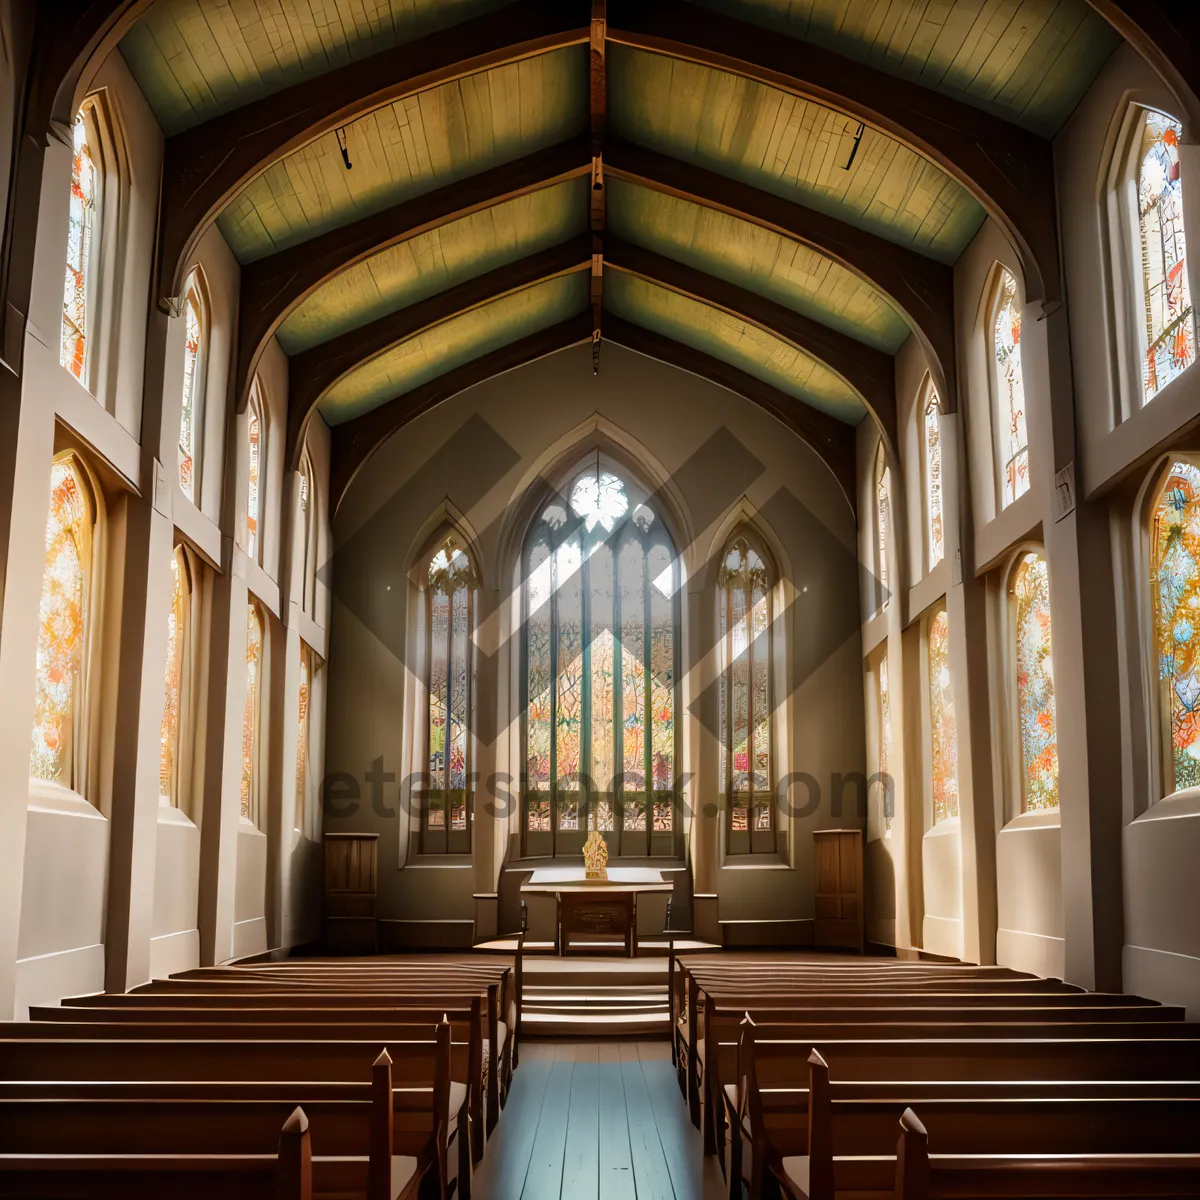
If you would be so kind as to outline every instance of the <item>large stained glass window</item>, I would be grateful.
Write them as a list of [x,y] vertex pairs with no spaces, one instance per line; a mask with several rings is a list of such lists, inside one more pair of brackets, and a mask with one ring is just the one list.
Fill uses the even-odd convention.
[[263,423],[257,396],[252,395],[247,414],[248,459],[247,463],[246,550],[249,557],[257,561],[259,557],[261,532],[260,522],[262,499],[261,492],[263,480]]
[[73,153],[70,192],[69,220],[60,353],[60,363],[87,386],[92,331],[92,269],[98,230],[98,211],[100,191],[100,175],[89,141],[87,117],[82,109],[75,119],[73,130]]
[[621,854],[675,853],[677,735],[675,718],[678,640],[678,568],[674,547],[659,515],[632,483],[598,460],[574,477],[566,496],[547,502],[528,535],[524,553],[525,821],[526,853],[577,853],[590,827],[603,832],[611,850]]
[[186,567],[182,560],[183,551],[177,549],[171,560],[172,591],[168,622],[164,710],[160,727],[160,796],[161,800],[179,806],[179,787],[178,760],[188,595]]
[[1012,589],[1015,611],[1016,689],[1022,779],[1023,811],[1054,809],[1058,804],[1058,765],[1054,687],[1051,646],[1051,627],[1048,570],[1045,558],[1035,551],[1023,554],[1013,576]]
[[744,535],[737,535],[726,548],[718,579],[717,621],[721,652],[719,698],[721,741],[719,783],[727,813],[728,852],[775,851],[775,820],[772,779],[771,696],[771,582],[763,553]]
[[991,341],[1003,477],[1002,491],[1003,507],[1007,506],[1026,492],[1030,486],[1025,394],[1023,383],[1021,348],[1022,317],[1015,277],[1006,268],[1000,268],[993,310]]
[[886,644],[879,662],[877,672],[879,732],[878,783],[882,800],[882,825],[885,837],[890,837],[894,818],[895,786],[890,774],[891,758],[891,714],[887,651]]
[[299,524],[298,535],[301,540],[301,576],[300,581],[302,610],[312,615],[315,586],[315,549],[314,545],[315,531],[315,506],[312,494],[312,466],[307,453],[301,459],[299,471]]
[[44,572],[40,603],[36,663],[35,706],[30,763],[30,776],[78,788],[76,757],[88,615],[88,593],[94,513],[82,469],[72,454],[56,460],[51,469],[49,514],[46,522]]
[[1180,461],[1172,464],[1152,521],[1152,601],[1154,606],[1157,662],[1161,691],[1161,715],[1165,746],[1163,791],[1168,792],[1200,785],[1200,467]]
[[1187,268],[1179,150],[1182,126],[1171,117],[1153,110],[1145,110],[1137,180],[1145,341],[1143,368],[1143,400],[1147,402],[1195,361],[1196,353],[1194,315]]
[[478,600],[478,585],[471,561],[458,535],[452,534],[443,541],[429,560],[427,593],[428,771],[427,799],[422,825],[421,850],[432,853],[469,852],[472,802],[473,734],[471,715],[474,710],[475,670],[472,634]]
[[933,818],[935,823],[957,817],[959,813],[957,769],[957,733],[949,663],[949,628],[947,611],[943,608],[932,617],[928,630],[928,672]]
[[194,284],[187,289],[184,308],[185,324],[184,370],[179,441],[179,459],[180,487],[189,500],[195,500],[196,453],[197,425],[202,368],[202,340],[204,336],[202,312],[198,293]]
[[878,608],[885,607],[889,597],[890,577],[889,566],[890,474],[882,445],[880,445],[876,461],[875,480],[876,576],[878,587]]
[[300,653],[297,717],[297,746],[294,814],[294,827],[301,831],[306,831],[307,809],[307,790],[309,785],[310,733],[310,708],[312,696],[313,651],[302,641]]
[[925,457],[926,512],[928,567],[932,569],[944,558],[944,532],[940,402],[936,393],[931,388],[924,413],[923,428]]
[[263,631],[262,618],[257,604],[252,601],[248,604],[246,639],[246,691],[242,730],[242,761],[240,795],[242,817],[258,823],[258,792],[259,772],[258,755],[263,656]]

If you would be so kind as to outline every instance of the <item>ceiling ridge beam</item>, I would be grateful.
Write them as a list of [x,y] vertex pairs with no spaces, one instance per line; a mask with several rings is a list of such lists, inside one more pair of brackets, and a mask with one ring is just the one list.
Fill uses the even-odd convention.
[[730,314],[797,348],[838,374],[863,400],[894,450],[897,436],[894,357],[746,288],[665,256],[610,236],[606,242],[606,265]]
[[737,217],[804,244],[835,261],[884,294],[900,309],[926,351],[935,385],[948,411],[956,411],[953,268],[827,215],[701,167],[609,137],[606,160],[608,175]]
[[163,304],[178,296],[183,286],[182,273],[202,233],[246,184],[283,156],[372,110],[462,77],[589,40],[589,30],[576,3],[555,4],[542,0],[518,0],[506,6],[302,82],[167,139],[164,154],[158,265],[158,300]]
[[1027,298],[1052,303],[1062,301],[1052,145],[1048,140],[974,106],[798,38],[745,22],[686,0],[613,0],[608,27],[608,40],[740,75],[842,112],[893,137],[931,161],[964,186],[1009,235],[1021,256]]
[[501,266],[290,357],[286,453],[286,469],[297,469],[308,419],[326,392],[341,378],[372,359],[425,330],[523,289],[591,268],[591,239],[585,234]]
[[250,264],[242,269],[235,393],[238,412],[244,409],[254,371],[267,344],[287,315],[322,285],[344,271],[400,243],[507,201],[590,173],[589,139],[582,136],[433,190]]
[[330,514],[335,513],[349,485],[370,456],[395,432],[438,404],[475,385],[571,345],[590,342],[592,313],[585,311],[553,326],[520,339],[451,370],[424,384],[350,421],[331,427]]
[[609,312],[606,321],[606,338],[617,344],[680,368],[743,396],[772,415],[814,450],[828,466],[840,485],[852,511],[856,511],[856,429],[828,415],[721,360],[665,336],[618,317]]

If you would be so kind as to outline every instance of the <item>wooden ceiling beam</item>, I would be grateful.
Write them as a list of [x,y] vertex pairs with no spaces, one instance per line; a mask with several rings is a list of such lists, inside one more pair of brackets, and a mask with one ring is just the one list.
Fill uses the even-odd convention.
[[810,355],[834,371],[860,395],[894,451],[897,427],[894,364],[893,357],[793,310],[722,279],[610,236],[606,241],[606,267],[633,275],[718,309],[759,328]]
[[591,337],[591,313],[586,311],[548,328],[520,339],[456,368],[361,416],[332,428],[330,480],[331,514],[335,513],[346,490],[367,460],[392,434],[436,405],[477,384],[571,345],[589,342]]
[[583,136],[431,191],[249,265],[242,269],[235,393],[238,412],[244,409],[254,371],[267,343],[288,314],[332,277],[388,248],[497,204],[590,173],[591,167],[588,138]]
[[606,318],[606,338],[612,342],[680,368],[741,395],[769,413],[799,437],[823,459],[839,483],[852,510],[856,512],[856,436],[854,428],[713,357],[667,337],[610,314]]
[[841,265],[888,296],[906,318],[926,350],[935,386],[948,411],[956,411],[953,269],[906,248],[856,228],[827,215],[706,169],[609,137],[605,164],[609,175],[747,220],[808,246]]
[[574,239],[526,257],[476,277],[293,356],[289,361],[289,388],[285,468],[294,471],[300,460],[307,421],[322,397],[336,381],[359,366],[401,342],[433,326],[535,284],[591,268],[591,239],[586,233]]
[[167,139],[164,155],[158,264],[159,302],[167,303],[181,293],[185,266],[203,232],[246,184],[285,155],[379,107],[469,75],[589,40],[586,12],[579,3],[553,3],[548,0],[517,0],[498,9],[289,87]]
[[1051,142],[983,110],[809,42],[744,22],[686,0],[612,0],[608,23],[608,40],[733,73],[846,113],[905,144],[958,180],[1008,233],[1021,257],[1027,298],[1049,302],[1061,301],[1053,160]]

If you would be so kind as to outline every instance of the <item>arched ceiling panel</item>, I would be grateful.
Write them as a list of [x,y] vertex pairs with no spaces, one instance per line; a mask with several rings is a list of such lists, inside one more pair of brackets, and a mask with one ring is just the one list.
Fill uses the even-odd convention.
[[860,0],[701,0],[706,6],[810,42],[980,107],[1046,137],[1056,132],[1077,103],[1121,38],[1084,0]]
[[861,398],[843,379],[811,355],[751,324],[720,310],[621,271],[606,272],[604,307],[620,318],[724,362],[844,423],[856,425],[867,412]]
[[120,43],[120,50],[167,135],[172,135],[274,92],[502,6],[506,0],[318,0],[158,0]]
[[585,271],[540,283],[448,319],[405,340],[347,373],[330,387],[321,400],[318,408],[329,425],[337,425],[357,417],[434,379],[502,347],[546,329],[585,311],[589,302],[589,276]]
[[283,322],[277,334],[282,348],[291,356],[488,272],[583,233],[588,227],[588,179],[581,177],[517,197],[410,238],[371,257],[336,276],[300,304]]
[[954,262],[982,224],[985,211],[964,187],[931,162],[889,136],[829,108],[731,73],[626,46],[612,45],[608,55],[609,121],[613,132],[636,143],[741,180],[948,263]]
[[587,128],[586,47],[572,46],[471,75],[374,110],[353,121],[344,130],[352,170],[344,164],[337,131],[330,132],[281,159],[242,190],[217,220],[223,234],[240,262],[250,262],[430,190],[565,140]]
[[607,227],[618,237],[761,295],[887,353],[894,355],[910,334],[908,323],[884,294],[835,261],[762,225],[668,194],[611,177],[607,185]]

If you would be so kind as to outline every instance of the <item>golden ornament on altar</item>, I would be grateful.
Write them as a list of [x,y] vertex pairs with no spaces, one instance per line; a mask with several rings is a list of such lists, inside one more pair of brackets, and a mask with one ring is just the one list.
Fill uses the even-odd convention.
[[589,833],[583,849],[583,854],[585,866],[585,878],[589,880],[607,880],[607,869],[608,851],[605,841],[599,832],[593,828]]

